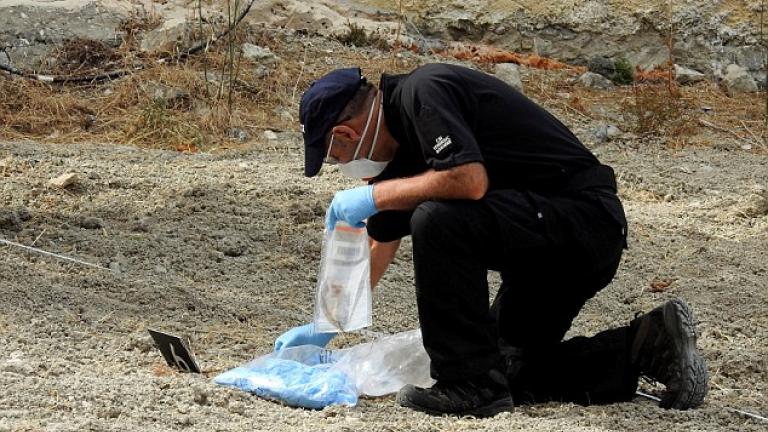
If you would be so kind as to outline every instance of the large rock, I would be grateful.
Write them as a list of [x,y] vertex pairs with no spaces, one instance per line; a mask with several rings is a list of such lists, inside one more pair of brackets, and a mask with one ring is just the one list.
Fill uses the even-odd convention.
[[495,76],[520,92],[523,93],[524,89],[518,65],[513,63],[500,63],[495,66]]
[[698,82],[704,81],[706,79],[706,75],[698,71],[691,69],[675,64],[674,67],[675,78],[678,83],[682,85],[691,84]]
[[613,89],[615,86],[611,80],[599,74],[592,72],[586,72],[578,78],[578,82],[585,87],[598,89],[605,90]]
[[728,94],[731,95],[748,92],[754,92],[758,91],[758,87],[753,77],[749,73],[747,69],[731,63],[726,69],[723,79],[723,84]]
[[173,18],[166,21],[159,27],[146,33],[143,38],[140,47],[141,51],[145,52],[162,53],[173,53],[187,48],[192,45],[192,26],[183,18]]

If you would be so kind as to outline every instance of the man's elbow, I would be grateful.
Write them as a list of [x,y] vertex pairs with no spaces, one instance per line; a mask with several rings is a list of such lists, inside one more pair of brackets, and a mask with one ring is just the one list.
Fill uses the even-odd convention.
[[471,188],[469,192],[468,199],[473,200],[479,200],[483,198],[486,194],[488,189],[487,182],[482,185],[478,184]]
[[467,199],[474,200],[481,200],[486,194],[489,187],[489,182],[486,170],[483,164],[479,163],[473,163],[466,166],[467,173],[466,184],[465,182],[466,187]]

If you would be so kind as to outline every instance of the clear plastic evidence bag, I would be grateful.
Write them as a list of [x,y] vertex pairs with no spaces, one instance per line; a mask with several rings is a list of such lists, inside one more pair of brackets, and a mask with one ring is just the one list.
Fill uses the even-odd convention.
[[316,288],[314,320],[315,330],[319,332],[346,332],[360,329],[372,325],[372,300],[370,282],[370,259],[369,242],[366,228],[354,228],[345,223],[337,223],[334,230],[326,230],[323,242],[320,269]]

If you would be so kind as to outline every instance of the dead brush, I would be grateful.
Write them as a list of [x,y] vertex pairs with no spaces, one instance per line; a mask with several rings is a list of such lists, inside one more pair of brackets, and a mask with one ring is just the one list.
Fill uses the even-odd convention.
[[630,96],[624,99],[623,106],[623,111],[629,114],[633,121],[632,131],[640,135],[659,135],[676,136],[686,132],[686,125],[692,121],[687,114],[685,103],[676,87],[672,87],[667,83],[637,83],[632,86]]
[[122,56],[112,47],[103,42],[84,38],[76,38],[67,40],[53,51],[52,57],[55,61],[52,71],[55,74],[71,75],[82,74],[98,70],[108,70],[122,65]]
[[341,43],[348,46],[363,47],[372,47],[383,50],[389,49],[390,46],[386,39],[377,31],[368,32],[364,27],[348,20],[347,23],[347,31],[337,36],[336,39]]

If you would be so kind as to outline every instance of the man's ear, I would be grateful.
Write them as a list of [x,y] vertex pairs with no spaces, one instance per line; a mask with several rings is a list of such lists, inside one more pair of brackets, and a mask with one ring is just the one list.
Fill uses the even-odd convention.
[[360,134],[348,125],[342,124],[333,127],[332,132],[335,136],[337,140],[341,140],[346,144],[352,143],[356,143],[360,138]]

